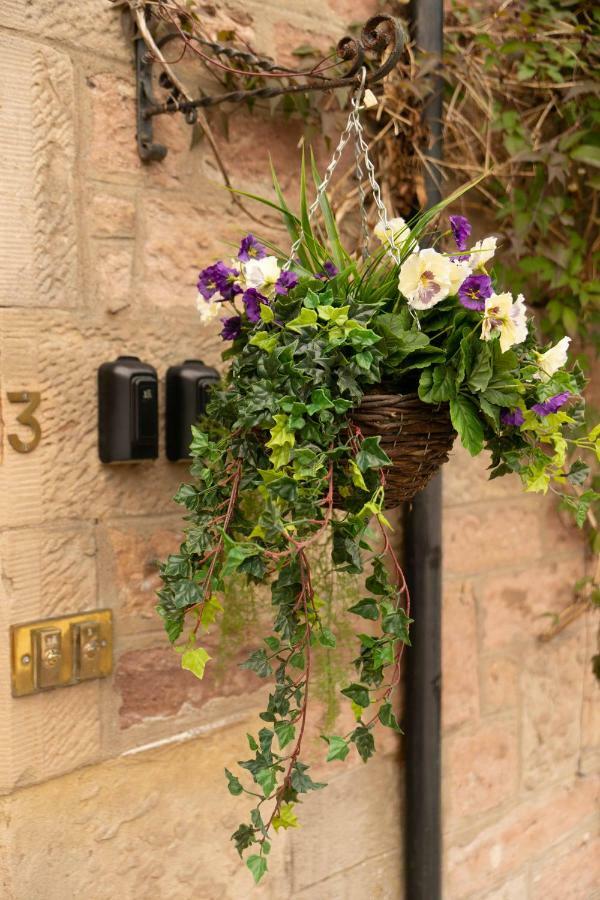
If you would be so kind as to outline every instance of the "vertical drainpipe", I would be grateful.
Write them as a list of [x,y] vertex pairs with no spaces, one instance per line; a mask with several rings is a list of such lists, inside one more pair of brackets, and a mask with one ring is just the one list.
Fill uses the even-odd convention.
[[[413,624],[411,628],[412,646],[406,655],[405,740],[406,765],[405,816],[405,900],[441,900],[442,842],[441,825],[441,654],[442,522],[442,482],[439,474],[415,499],[406,513],[404,524],[404,551],[407,579],[411,591]],[[443,40],[443,0],[411,0],[409,11],[412,35],[419,47],[425,51],[441,56]],[[426,154],[431,158],[442,159],[442,79],[437,77],[435,88],[424,109],[423,115],[432,142]],[[425,184],[428,206],[440,202],[439,182],[425,169]]]

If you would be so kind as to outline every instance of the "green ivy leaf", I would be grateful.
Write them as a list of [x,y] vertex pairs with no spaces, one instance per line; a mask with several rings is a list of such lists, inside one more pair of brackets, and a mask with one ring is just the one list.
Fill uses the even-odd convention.
[[231,773],[228,769],[225,769],[225,773],[228,781],[228,789],[231,794],[235,796],[240,795],[243,791],[243,787],[241,783],[238,778]]
[[257,347],[269,354],[273,353],[273,352],[277,346],[278,340],[277,335],[271,334],[265,331],[260,331],[253,335],[249,340],[249,344]]
[[261,787],[265,797],[269,797],[272,793],[277,783],[277,776],[274,767],[267,767],[259,770],[254,776],[255,780]]
[[282,749],[294,739],[295,735],[295,726],[289,722],[277,722],[274,727],[278,740],[280,749]]
[[267,861],[262,855],[252,854],[246,861],[247,867],[249,868],[253,876],[255,884],[259,883],[261,879],[267,871]]
[[351,739],[355,744],[363,762],[367,762],[370,757],[375,753],[375,744],[373,736],[369,728],[360,724],[354,731],[351,736]]
[[365,686],[357,683],[353,683],[340,692],[362,708],[368,707],[370,703],[369,692]]
[[318,640],[321,645],[330,648],[335,648],[336,644],[336,637],[330,629],[323,627],[318,633]]
[[403,733],[396,719],[391,703],[385,701],[380,708],[378,715],[381,722],[384,726],[388,727],[401,734]]
[[360,449],[356,457],[356,462],[361,472],[365,472],[369,469],[392,465],[392,461],[380,447],[380,436],[366,437],[362,442]]
[[314,326],[317,324],[317,311],[303,307],[298,316],[287,323],[286,328],[296,331],[300,331],[302,328]]
[[280,806],[278,815],[273,818],[272,824],[277,832],[282,827],[285,831],[289,828],[294,828],[299,827],[298,819],[297,818],[293,811],[294,807],[293,803],[285,803]]
[[204,648],[188,649],[182,654],[181,661],[181,667],[192,672],[200,681],[204,676],[205,667],[207,662],[211,657]]
[[382,623],[382,627],[385,633],[390,634],[406,643],[409,643],[409,629],[410,619],[402,608],[399,608],[384,616]]
[[375,600],[368,598],[361,599],[357,604],[350,607],[348,611],[364,618],[375,621],[379,618],[379,607]]
[[338,759],[343,761],[348,755],[350,748],[348,742],[343,737],[335,736],[331,736],[324,739],[327,741],[329,748],[326,761],[330,762]]
[[256,842],[254,828],[250,825],[242,823],[232,835],[232,839],[241,858],[243,851]]
[[260,316],[263,322],[268,323],[273,322],[274,318],[274,312],[272,308],[268,305],[264,303],[260,303]]
[[305,793],[312,790],[320,790],[327,786],[325,783],[314,782],[310,776],[305,773],[309,767],[301,762],[296,762],[293,768],[291,780],[291,785],[294,790],[299,793]]
[[250,657],[244,662],[240,664],[240,668],[253,671],[260,677],[266,677],[270,675],[273,670],[271,665],[267,658],[266,653],[264,649],[258,649],[252,653]]

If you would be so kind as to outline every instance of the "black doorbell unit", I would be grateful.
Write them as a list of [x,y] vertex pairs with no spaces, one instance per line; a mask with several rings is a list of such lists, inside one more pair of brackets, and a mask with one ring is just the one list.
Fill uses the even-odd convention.
[[158,382],[156,370],[135,356],[120,356],[115,361],[104,363],[98,368],[98,397],[99,455],[102,463],[131,462],[158,458]]
[[168,459],[173,462],[190,459],[189,447],[192,439],[191,428],[205,412],[210,390],[221,378],[215,369],[205,365],[199,360],[186,360],[183,364],[171,367],[167,370],[166,381],[166,451]]

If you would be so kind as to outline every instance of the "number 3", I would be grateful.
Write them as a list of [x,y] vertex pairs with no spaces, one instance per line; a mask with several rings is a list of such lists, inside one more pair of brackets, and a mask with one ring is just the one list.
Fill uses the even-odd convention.
[[31,429],[33,433],[33,437],[31,441],[27,442],[22,441],[17,434],[8,434],[8,441],[15,451],[22,453],[27,453],[32,451],[38,446],[42,434],[40,424],[33,414],[39,405],[41,400],[41,396],[40,392],[19,391],[15,392],[7,392],[8,400],[12,403],[28,403],[27,407],[17,417],[17,421],[21,424]]

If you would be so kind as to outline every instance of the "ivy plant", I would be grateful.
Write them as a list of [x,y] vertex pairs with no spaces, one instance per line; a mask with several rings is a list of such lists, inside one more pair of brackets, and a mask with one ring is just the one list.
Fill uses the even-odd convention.
[[[164,562],[158,610],[183,667],[201,679],[212,662],[203,643],[205,632],[218,627],[231,577],[269,588],[273,624],[242,666],[272,684],[259,726],[237,766],[224,770],[229,793],[249,798],[254,804],[231,838],[257,882],[265,875],[273,833],[299,826],[299,805],[305,796],[326,786],[314,777],[302,751],[318,656],[336,651],[336,637],[323,613],[324,603],[316,588],[311,557],[330,541],[332,571],[363,576],[364,588],[345,611],[355,633],[354,675],[340,691],[354,714],[354,726],[344,733],[323,732],[324,754],[332,765],[355,753],[366,763],[375,753],[378,727],[400,731],[393,700],[411,624],[408,588],[390,538],[386,507],[386,474],[391,464],[377,436],[364,436],[351,418],[366,393],[380,385],[398,393],[416,392],[434,417],[441,407],[448,408],[459,439],[472,455],[491,450],[491,477],[517,472],[528,491],[560,490],[568,483],[584,484],[587,471],[584,461],[566,462],[569,445],[598,452],[599,427],[584,437],[574,436],[582,413],[583,376],[577,365],[566,368],[568,337],[551,347],[538,345],[523,299],[499,290],[488,270],[496,240],[470,241],[471,224],[462,216],[451,216],[448,230],[439,228],[442,205],[409,221],[384,219],[374,230],[381,245],[365,262],[345,250],[326,196],[321,196],[322,227],[313,226],[309,218],[303,166],[299,215],[290,210],[275,179],[277,202],[264,201],[280,211],[298,254],[291,260],[271,242],[246,235],[233,262],[218,261],[200,273],[198,305],[203,320],[221,317],[229,369],[221,386],[213,391],[206,422],[193,429],[191,482],[181,486],[175,499],[187,512],[187,530],[179,551]],[[576,504],[580,521],[595,494],[584,487]]]

